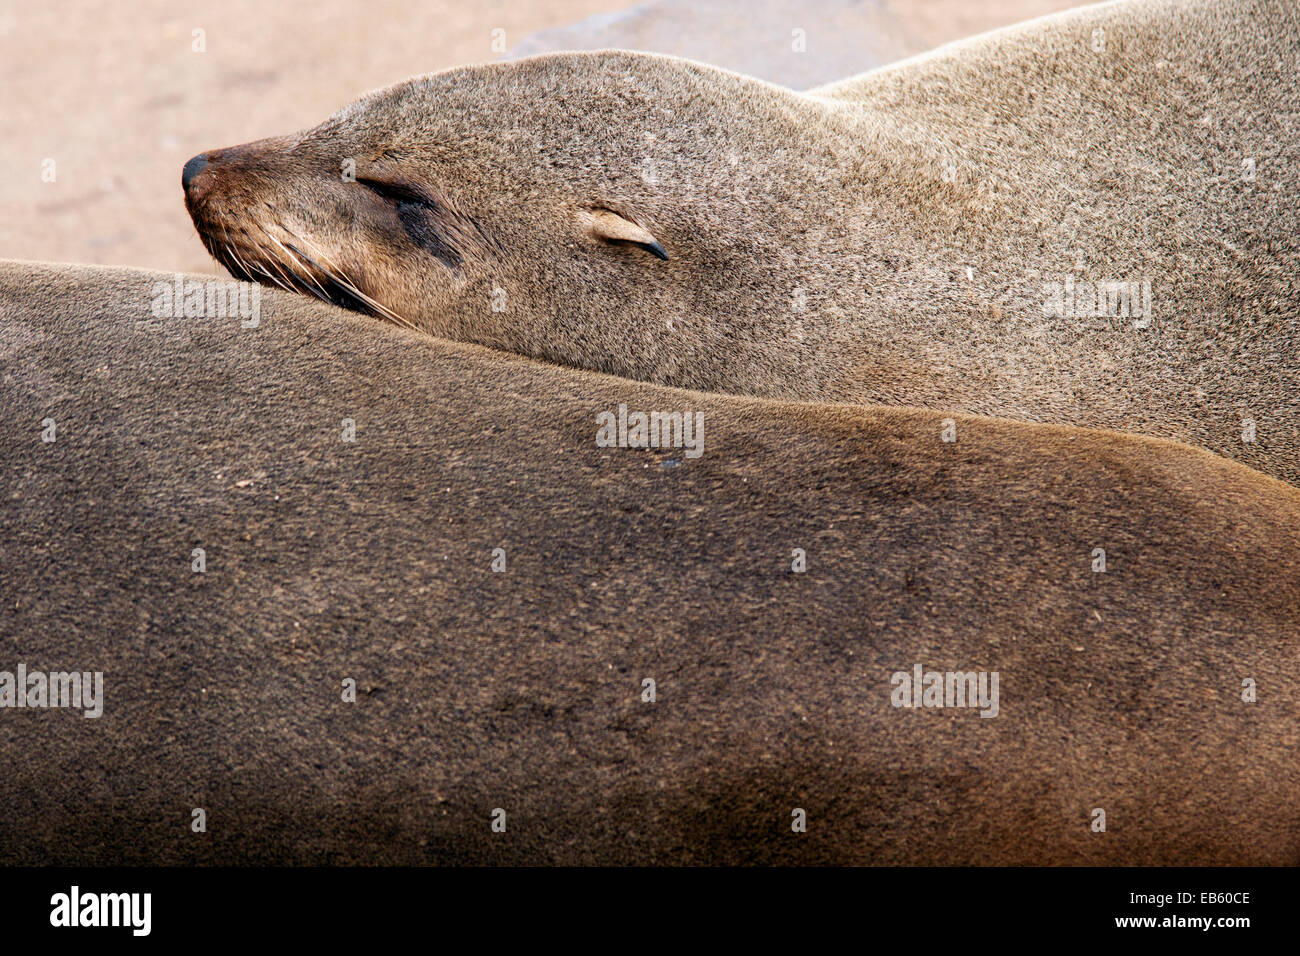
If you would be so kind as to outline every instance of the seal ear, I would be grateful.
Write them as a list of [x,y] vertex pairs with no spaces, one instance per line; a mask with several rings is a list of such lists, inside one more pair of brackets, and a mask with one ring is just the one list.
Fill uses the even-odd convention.
[[668,260],[669,256],[660,242],[646,229],[620,214],[608,209],[597,208],[584,210],[582,214],[587,230],[593,237],[608,242],[619,242],[628,243],[643,248],[662,260]]

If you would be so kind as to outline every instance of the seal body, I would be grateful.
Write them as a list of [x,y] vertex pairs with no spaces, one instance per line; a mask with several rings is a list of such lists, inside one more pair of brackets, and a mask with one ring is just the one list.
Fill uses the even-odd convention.
[[645,381],[758,396],[904,405],[1129,430],[1193,442],[1294,482],[1300,480],[1297,318],[1300,313],[1300,148],[1288,125],[1300,110],[1296,65],[1300,40],[1293,4],[1261,0],[1136,0],[1083,8],[985,35],[805,95],[685,60],[621,52],[553,55],[423,76],[362,98],[312,131],[211,154],[187,190],[187,204],[210,250],[233,271],[375,313],[434,334]]
[[[132,270],[0,262],[0,417],[6,506],[0,510],[0,670],[103,672],[102,716],[51,708],[0,710],[0,860],[6,863],[1223,864],[1299,863],[1300,490],[1198,449],[1146,437],[908,410],[780,402],[680,390],[566,369],[393,328],[376,335],[373,320],[270,289],[255,324],[240,315],[155,315],[150,303],[177,278]],[[598,419],[620,407],[703,414],[703,453],[601,446]],[[999,674],[1000,707],[932,706],[900,692],[919,664],[924,672]],[[190,831],[193,809],[207,809],[208,833]]]

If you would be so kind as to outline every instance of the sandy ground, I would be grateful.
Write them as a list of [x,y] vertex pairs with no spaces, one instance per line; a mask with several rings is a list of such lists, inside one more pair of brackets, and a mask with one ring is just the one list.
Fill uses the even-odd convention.
[[[312,126],[362,92],[423,72],[500,58],[512,51],[545,50],[591,30],[589,18],[652,5],[615,0],[369,0],[365,4],[326,0],[134,0],[130,3],[0,0],[0,257],[145,266],[170,270],[217,271],[195,235],[181,201],[180,170],[186,159],[200,151]],[[837,0],[835,29],[841,36],[858,15],[863,26],[863,69],[961,37],[1075,4],[1058,0],[861,0],[859,13]],[[817,0],[790,3],[789,22],[816,33]],[[660,52],[687,52],[702,58],[698,31],[671,30],[655,42],[693,44]],[[718,47],[735,51],[749,42],[727,30]],[[643,27],[654,15],[638,8],[630,14]],[[195,30],[202,30],[203,51],[195,51]]]
[[513,55],[525,55],[562,50],[628,49],[667,53],[709,63],[802,91],[829,83],[926,51],[945,42],[1070,5],[1056,0],[1009,0],[995,5],[985,0],[792,0],[651,0],[626,9],[597,15],[579,22],[534,33],[510,50]]

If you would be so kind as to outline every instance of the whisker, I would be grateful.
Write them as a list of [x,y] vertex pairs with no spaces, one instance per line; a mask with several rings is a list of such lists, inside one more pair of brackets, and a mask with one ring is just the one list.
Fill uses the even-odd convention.
[[[350,296],[355,302],[367,307],[375,314],[411,331],[424,332],[419,326],[359,289],[356,284],[346,278],[343,270],[310,240],[286,228],[283,223],[275,223],[293,242],[283,242],[258,223],[254,222],[258,231],[284,255],[271,254],[270,247],[251,247],[257,257],[250,257],[252,264],[242,259],[236,250],[236,244],[225,225],[221,225],[223,241],[219,245],[216,236],[204,236],[205,244],[216,259],[222,261],[221,247],[250,279],[259,274],[284,291],[299,294],[306,293],[332,304],[340,304],[340,295]],[[313,269],[330,282],[339,291],[332,293],[326,289],[313,273]],[[296,243],[308,246],[313,254],[303,251]]]
[[[343,277],[341,270],[336,265],[332,270],[323,266],[301,250],[296,251],[348,292],[398,325],[417,331],[423,331],[415,323],[391,310],[360,290],[352,283]],[[304,237],[294,235],[295,240],[308,244],[315,253],[328,262],[329,260],[316,246]]]
[[[307,270],[302,268],[302,264],[284,246],[279,240],[259,224],[257,224],[259,229],[268,239],[276,244],[299,268],[304,275],[300,275],[287,263],[280,262],[276,257],[268,256],[267,259],[276,270],[290,285],[294,285],[294,277],[314,283],[310,276],[306,274]],[[319,289],[322,294],[324,294],[324,289]],[[286,274],[286,270],[293,275]]]
[[252,280],[252,271],[247,265],[239,256],[234,247],[227,243],[226,247],[232,257],[239,266],[251,282]]
[[268,278],[278,286],[288,292],[294,292],[295,290],[291,288],[274,275],[259,262],[256,265],[256,269]]
[[292,290],[294,286],[293,280],[281,263],[271,256],[267,256],[264,261],[269,264],[284,281],[286,287]]
[[276,238],[268,233],[268,237],[293,260],[300,270],[299,275],[308,282],[310,282],[320,293],[323,298],[325,295],[325,291],[311,275],[309,270],[300,262],[295,254]]

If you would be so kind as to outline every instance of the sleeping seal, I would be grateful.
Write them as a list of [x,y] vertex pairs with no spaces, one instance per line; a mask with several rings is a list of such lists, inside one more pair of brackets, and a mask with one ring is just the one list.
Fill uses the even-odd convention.
[[310,131],[195,156],[184,169],[187,208],[211,253],[236,276],[259,278],[446,337],[650,382],[758,396],[906,405],[1134,431],[1193,442],[1290,481],[1300,481],[1297,316],[1300,312],[1300,145],[1291,128],[1300,110],[1300,33],[1293,4],[1263,0],[1133,0],[1074,10],[962,42],[805,95],[679,58],[621,52],[565,54],[437,72],[367,95]]

